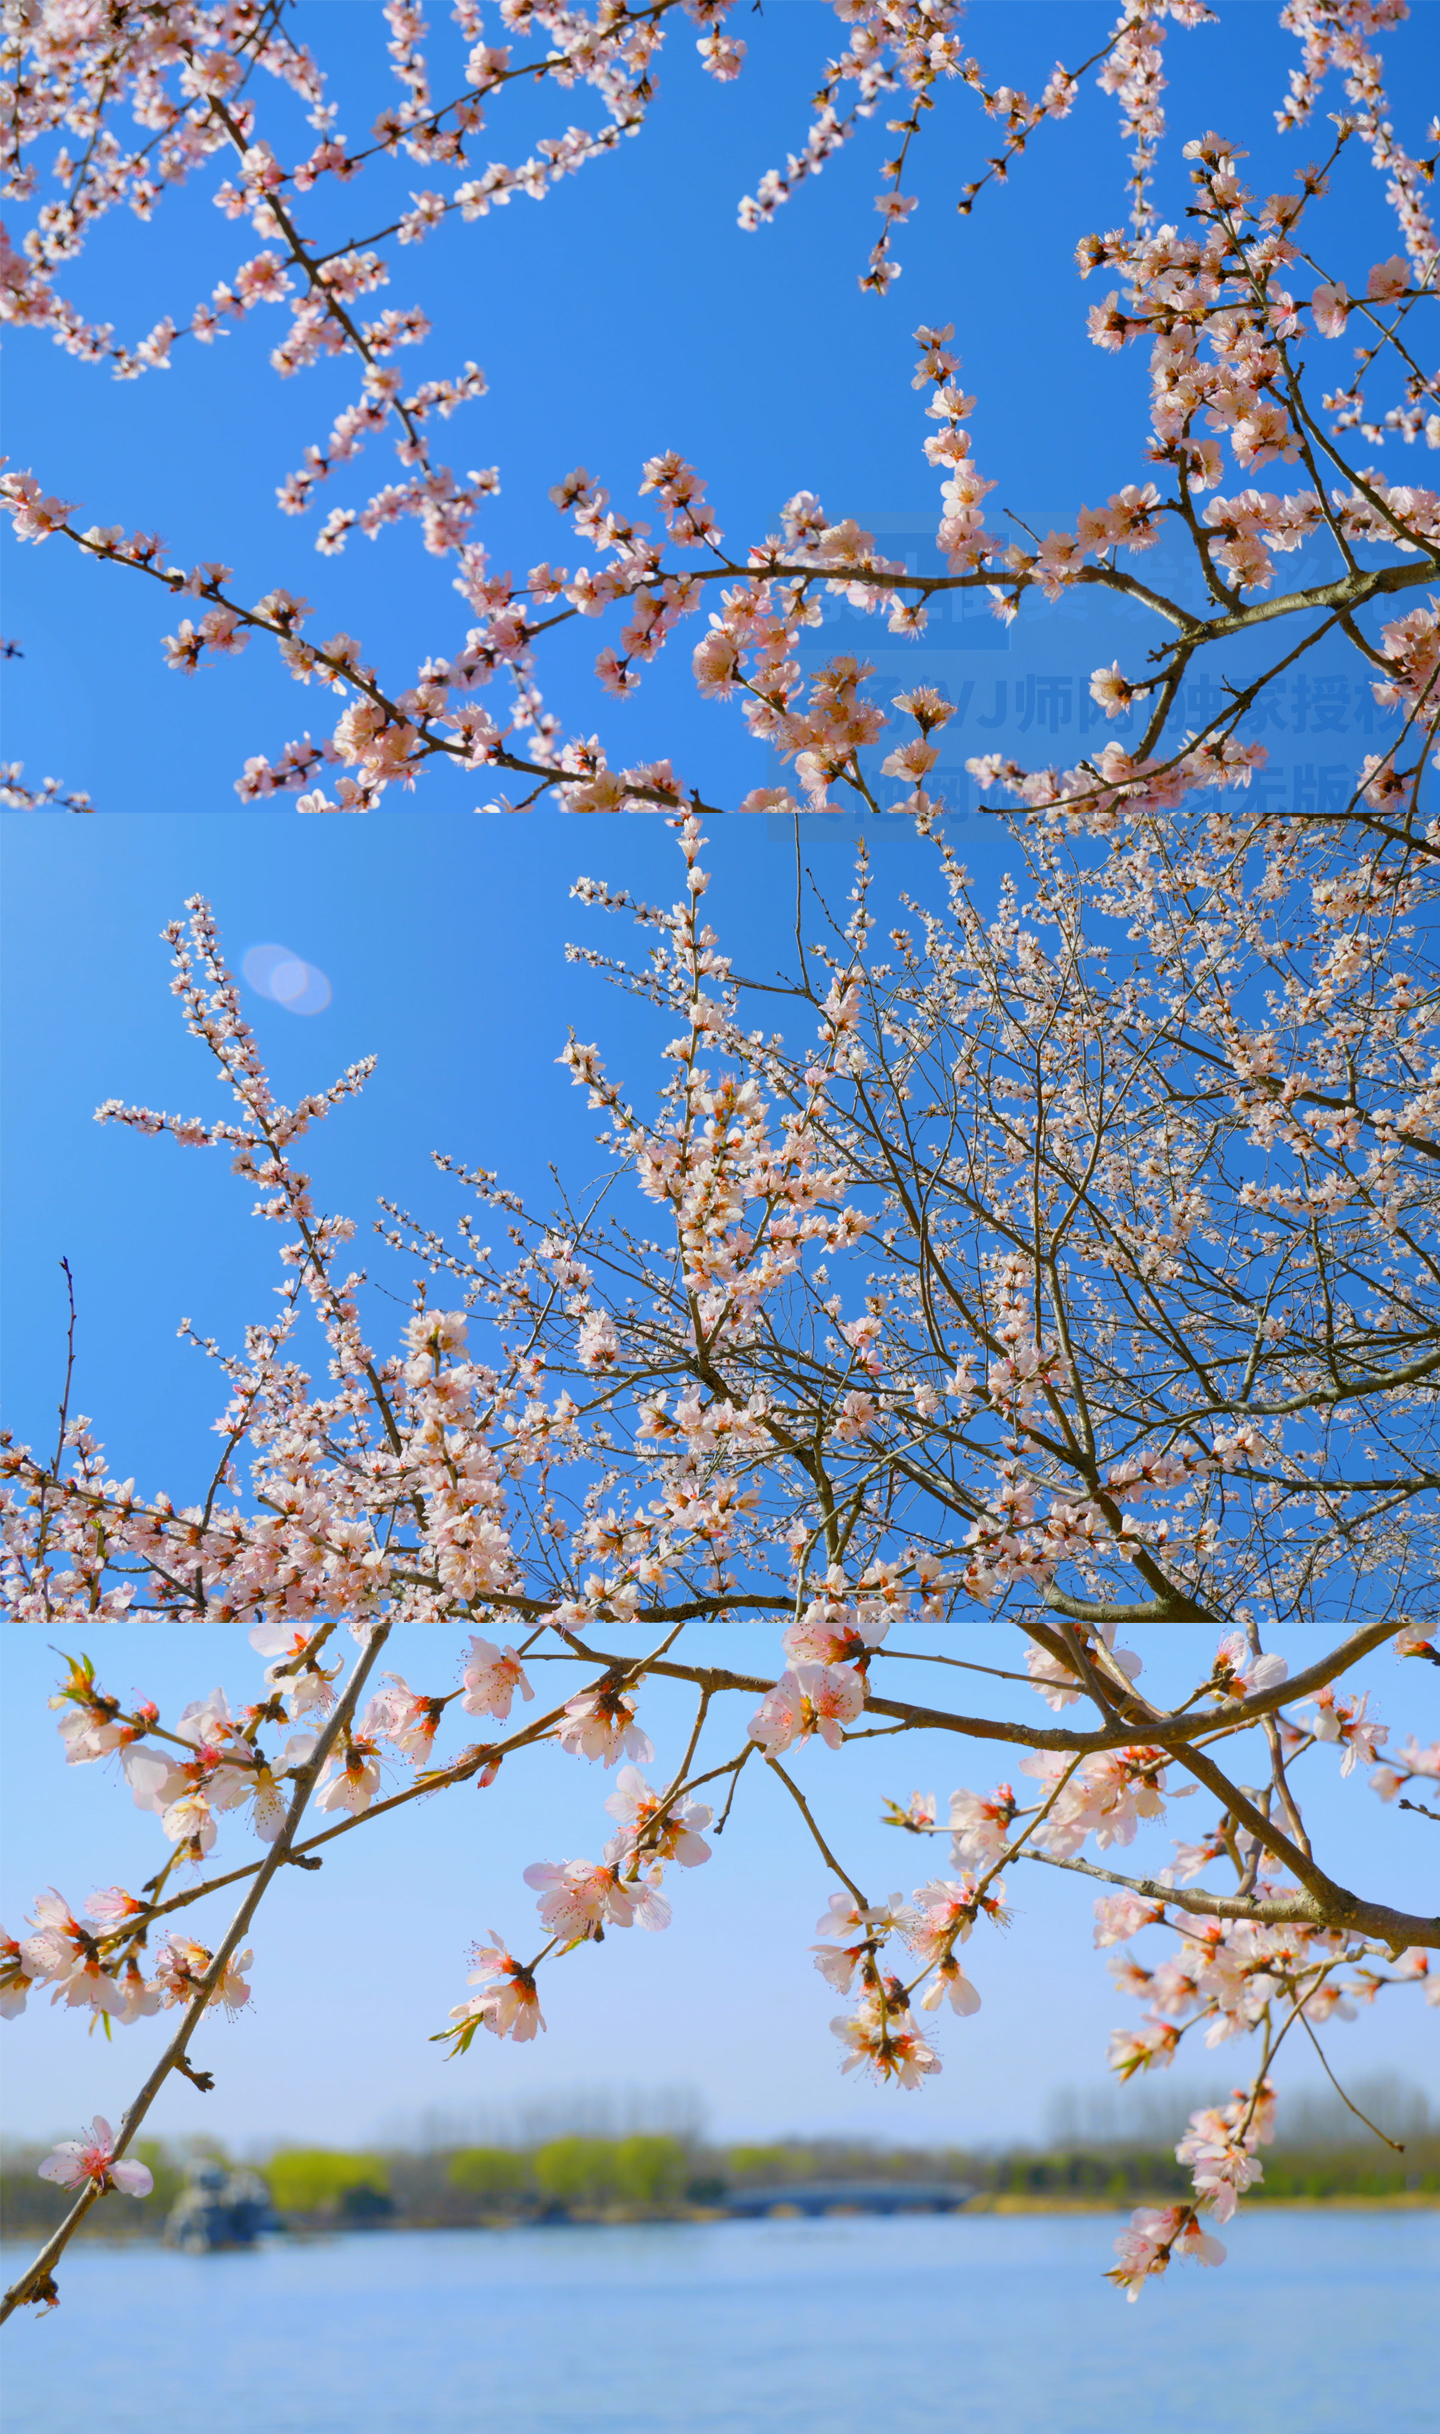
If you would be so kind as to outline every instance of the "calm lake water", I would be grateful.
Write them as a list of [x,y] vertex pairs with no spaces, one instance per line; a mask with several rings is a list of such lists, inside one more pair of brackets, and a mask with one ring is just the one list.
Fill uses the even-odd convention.
[[[1019,2434],[1109,2434],[1126,2422],[1175,2434],[1397,2434],[1435,2434],[1440,2422],[1440,2214],[1293,2213],[1232,2223],[1225,2268],[1176,2267],[1131,2307],[1099,2280],[1121,2218],[866,2218],[623,2228],[367,2234],[203,2259],[122,2248],[82,2248],[63,2263],[61,2310],[5,2328],[6,2434],[125,2434],[184,2424],[207,2434],[470,2434],[486,2423],[512,2434]],[[23,2258],[7,2251],[7,2283]]]

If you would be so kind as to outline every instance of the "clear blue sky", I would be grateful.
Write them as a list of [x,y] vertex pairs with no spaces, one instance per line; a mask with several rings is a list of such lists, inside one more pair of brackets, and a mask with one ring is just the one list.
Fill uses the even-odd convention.
[[[182,1315],[224,1339],[267,1306],[271,1251],[222,1162],[93,1126],[93,1106],[112,1095],[209,1112],[216,1089],[174,1015],[158,928],[196,888],[212,896],[232,950],[279,940],[328,974],[334,997],[312,1020],[251,999],[282,1092],[293,1095],[374,1049],[378,1077],[316,1142],[322,1197],[365,1220],[383,1189],[438,1220],[455,1213],[426,1156],[441,1146],[537,1189],[552,1159],[574,1177],[598,1165],[583,1104],[553,1063],[571,1021],[641,1085],[646,1020],[562,959],[565,939],[606,934],[567,894],[582,869],[654,895],[674,887],[671,840],[652,822],[474,821],[475,786],[449,778],[363,824],[235,809],[238,768],[323,713],[260,652],[189,681],[164,673],[157,638],[174,622],[160,594],[55,545],[9,553],[4,625],[26,654],[8,665],[4,754],[94,795],[98,820],[4,819],[4,1388],[9,1424],[37,1440],[49,1429],[64,1336],[58,1258],[74,1266],[81,1319],[78,1390],[122,1473],[185,1496],[204,1457],[213,1381],[173,1332]],[[802,484],[905,548],[921,548],[938,500],[910,375],[915,323],[956,321],[981,464],[1040,529],[1139,473],[1143,368],[1088,347],[1073,242],[1124,216],[1114,105],[1095,93],[965,225],[952,200],[993,137],[967,95],[948,96],[927,133],[901,283],[883,305],[858,294],[885,136],[877,124],[757,237],[735,230],[734,200],[797,141],[835,19],[808,0],[771,0],[743,23],[751,67],[735,88],[703,79],[683,38],[662,64],[663,99],[642,137],[556,193],[399,255],[390,302],[420,298],[436,323],[423,371],[483,362],[492,394],[446,427],[451,462],[502,467],[482,529],[501,565],[577,554],[544,490],[581,459],[625,502],[644,456],[673,445],[700,464],[730,534],[760,534]],[[828,1996],[805,1951],[827,1888],[765,1798],[739,1809],[720,1862],[683,1884],[668,1937],[616,1937],[565,1964],[539,2051],[482,2046],[453,2066],[422,2041],[461,1993],[468,1938],[529,1916],[519,1868],[596,1846],[605,1782],[557,1754],[490,1801],[462,1792],[285,1886],[260,1937],[254,2017],[214,2033],[220,2091],[167,2096],[160,2126],[355,2138],[434,2103],[462,2111],[583,2084],[693,2083],[728,2132],[843,2125],[966,2139],[1033,2129],[1050,2089],[1100,2077],[1106,2028],[1128,2016],[1089,1951],[1089,1905],[1039,1867],[1025,1871],[1011,1937],[972,1947],[985,2011],[944,2031],[945,2075],[923,2098],[882,2100],[837,2074]],[[161,526],[177,558],[224,557],[246,598],[285,582],[360,637],[398,684],[464,627],[447,575],[402,531],[328,565],[313,553],[314,522],[279,518],[272,491],[352,388],[333,366],[281,387],[265,362],[279,325],[264,314],[217,349],[179,348],[172,374],[118,387],[23,333],[7,353],[7,447],[95,520]],[[5,1916],[10,1927],[51,1878],[73,1896],[153,1866],[157,1831],[97,1769],[66,1773],[43,1701],[55,1664],[39,1633],[6,1634]],[[1016,631],[939,626],[919,654],[866,627],[854,639],[901,674],[974,687],[967,718],[1002,717],[984,741],[1014,745],[1030,679],[1082,677],[1138,637],[1120,618],[1070,603]],[[771,775],[733,713],[693,703],[684,646],[629,705],[606,708],[587,673],[597,626],[559,654],[555,704],[627,760],[662,752],[722,801]],[[144,229],[117,219],[68,282],[81,306],[138,331],[210,289],[243,248],[198,188]],[[1254,96],[1236,107],[1234,53],[1215,32],[1171,36],[1169,211],[1184,206],[1178,141],[1207,126],[1239,129],[1263,188],[1316,148],[1265,134],[1295,50],[1267,5],[1227,9],[1244,24]],[[7,2031],[11,2127],[39,2131],[123,2105],[154,2032],[88,2043],[77,2020],[41,2012]],[[112,1632],[95,1652],[114,1687],[179,1700],[252,1674],[244,1639],[194,1628]],[[760,823],[716,833],[716,915],[752,969],[782,959],[789,859]],[[1037,90],[1054,60],[1093,48],[1106,12],[1076,4],[973,8],[965,38],[995,75]],[[877,1892],[908,1884],[913,1851],[875,1825],[881,1795],[959,1780],[948,1753],[893,1761],[877,1749],[848,1771],[855,1848]],[[1416,2001],[1398,2002],[1334,2039],[1366,2069],[1387,2060],[1435,2084]],[[1397,1825],[1357,1784],[1336,1788],[1357,1879],[1372,1883]],[[1428,1737],[1437,1728],[1430,1684],[1380,1661],[1381,1712]],[[1358,164],[1343,189],[1361,267],[1395,242]],[[332,8],[359,96],[379,13]],[[433,1634],[401,1664],[424,1687],[451,1687],[456,1649]],[[891,833],[877,844],[888,885],[921,878],[922,849]],[[994,877],[1004,845],[973,821],[953,829],[973,867]],[[494,151],[513,160],[550,115],[514,122],[494,112]],[[391,469],[373,449],[334,498],[357,501]],[[843,894],[846,840],[830,835],[810,850]],[[774,1651],[765,1631],[726,1638],[762,1670]],[[1413,91],[1434,27],[1430,10],[1408,43]]]

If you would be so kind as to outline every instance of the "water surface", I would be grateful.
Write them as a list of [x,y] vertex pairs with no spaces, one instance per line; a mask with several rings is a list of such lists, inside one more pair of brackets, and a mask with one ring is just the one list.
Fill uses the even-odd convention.
[[[201,2434],[470,2434],[486,2423],[512,2434],[1027,2434],[1111,2434],[1127,2424],[1183,2434],[1285,2434],[1435,2434],[1439,2425],[1440,2213],[1295,2212],[1245,2217],[1228,2227],[1229,2263],[1215,2271],[1177,2266],[1130,2307],[1100,2278],[1122,2218],[976,2216],[360,2234],[200,2259],[142,2248],[80,2247],[61,2266],[62,2308],[5,2327],[6,2434],[146,2434],[177,2425]],[[7,2283],[24,2257],[6,2252]]]

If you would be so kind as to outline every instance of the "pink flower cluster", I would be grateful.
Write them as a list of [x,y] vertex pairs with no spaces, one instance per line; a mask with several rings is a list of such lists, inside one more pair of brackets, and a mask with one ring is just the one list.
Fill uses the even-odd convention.
[[[198,1995],[215,1959],[210,1949],[174,1928],[156,1954],[154,1976],[146,1980],[137,1954],[154,1909],[117,1887],[92,1895],[80,1920],[53,1888],[37,1898],[31,1933],[17,1941],[0,1931],[0,2018],[20,2015],[32,1986],[50,1986],[52,2004],[87,2008],[123,2026],[167,2008],[187,2005]],[[232,2018],[249,2000],[250,1987],[244,1975],[254,1956],[248,1949],[228,1959],[206,1997],[207,2007],[221,2007]]]

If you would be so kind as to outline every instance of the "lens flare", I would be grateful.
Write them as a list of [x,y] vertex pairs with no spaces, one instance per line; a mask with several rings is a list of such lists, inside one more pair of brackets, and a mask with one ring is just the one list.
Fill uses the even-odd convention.
[[296,1014],[307,1015],[319,1014],[331,1003],[332,990],[327,975],[282,944],[271,942],[250,947],[242,957],[241,970],[248,985],[258,994]]

